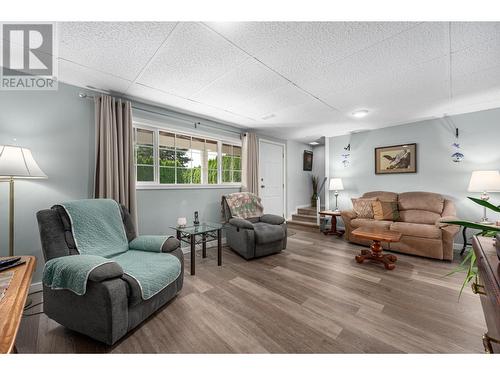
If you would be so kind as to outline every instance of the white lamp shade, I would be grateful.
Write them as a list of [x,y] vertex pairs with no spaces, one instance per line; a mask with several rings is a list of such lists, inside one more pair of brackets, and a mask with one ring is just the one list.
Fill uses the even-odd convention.
[[29,149],[23,148],[18,146],[0,145],[0,178],[13,178],[18,179],[41,178],[48,178],[40,168],[34,159]]
[[468,192],[496,192],[500,191],[500,175],[498,170],[491,170],[489,171],[473,171],[471,177],[468,188]]
[[344,190],[343,184],[341,178],[331,178],[330,181],[329,186],[329,190]]

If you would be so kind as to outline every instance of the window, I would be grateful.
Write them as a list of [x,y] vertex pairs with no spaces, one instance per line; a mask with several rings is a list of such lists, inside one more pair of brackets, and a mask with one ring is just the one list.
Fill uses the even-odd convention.
[[222,183],[237,183],[241,182],[241,147],[227,144],[222,144]]
[[154,132],[140,129],[137,129],[136,134],[136,142],[135,153],[137,173],[137,181],[151,182],[154,181],[154,140],[153,133]]
[[145,185],[157,184],[162,185],[202,185],[235,184],[241,183],[241,149],[240,145],[202,137],[146,127],[137,125],[135,129],[135,151],[137,174],[137,183]]

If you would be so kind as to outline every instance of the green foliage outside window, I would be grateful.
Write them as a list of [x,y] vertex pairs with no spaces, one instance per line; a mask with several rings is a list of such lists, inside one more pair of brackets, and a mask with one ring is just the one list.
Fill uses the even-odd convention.
[[[185,136],[180,136],[160,131],[160,139],[158,151],[159,184],[200,184],[204,183],[213,184],[218,184],[218,165],[217,142],[207,140],[205,145],[205,139],[193,138]],[[135,150],[137,170],[137,181],[144,182],[154,182],[154,175],[155,161],[153,143],[153,131],[138,129]],[[221,179],[223,183],[241,182],[241,147],[223,144],[222,173]],[[192,165],[195,163],[200,164],[204,157],[207,164],[206,176],[203,177],[202,165]],[[174,148],[180,144],[182,148]],[[182,143],[177,143],[180,138]]]

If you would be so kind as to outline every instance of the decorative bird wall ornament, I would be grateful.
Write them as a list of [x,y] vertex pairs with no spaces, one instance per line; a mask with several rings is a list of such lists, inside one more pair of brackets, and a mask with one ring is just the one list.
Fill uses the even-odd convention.
[[410,151],[406,149],[404,149],[394,156],[389,155],[384,153],[383,158],[384,158],[389,161],[389,166],[388,164],[387,169],[405,169],[409,167],[410,165]]

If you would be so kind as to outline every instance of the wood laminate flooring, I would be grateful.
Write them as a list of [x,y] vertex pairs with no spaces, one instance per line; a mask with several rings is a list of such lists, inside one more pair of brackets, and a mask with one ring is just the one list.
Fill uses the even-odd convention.
[[[196,276],[186,275],[183,289],[177,297],[111,348],[65,328],[43,315],[24,317],[17,342],[17,348],[20,353],[469,353],[482,352],[481,336],[486,330],[479,299],[467,287],[458,302],[458,293],[464,274],[443,277],[458,265],[461,257],[457,254],[453,263],[399,254],[395,270],[387,271],[379,264],[367,262],[358,265],[353,258],[362,246],[350,244],[333,236],[326,237],[322,234],[295,230],[295,234],[288,238],[288,248],[279,254],[247,262],[226,247],[223,252],[223,267],[216,267],[216,248],[208,249],[208,258],[202,260],[198,253]],[[186,256],[186,270],[189,270],[189,256]],[[36,294],[34,300],[38,302],[42,294]]]

